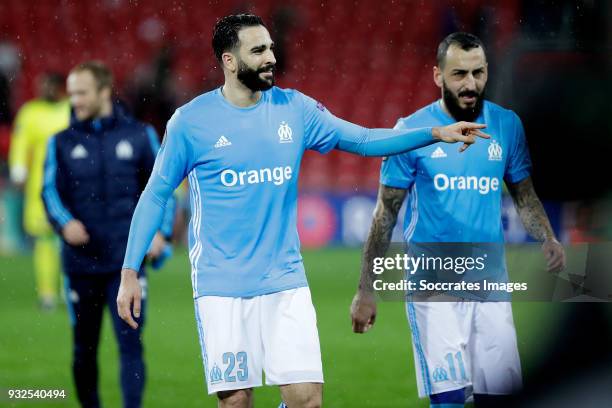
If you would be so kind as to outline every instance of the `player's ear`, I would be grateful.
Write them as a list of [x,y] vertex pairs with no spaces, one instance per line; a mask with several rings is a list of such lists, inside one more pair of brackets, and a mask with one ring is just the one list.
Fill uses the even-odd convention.
[[434,83],[440,88],[442,88],[443,84],[442,70],[439,67],[435,66],[433,68],[433,75]]
[[224,67],[231,72],[234,72],[237,68],[236,59],[233,54],[229,52],[226,52],[222,54],[222,62]]
[[112,95],[112,91],[110,87],[107,86],[100,89],[100,93],[103,99],[111,99]]

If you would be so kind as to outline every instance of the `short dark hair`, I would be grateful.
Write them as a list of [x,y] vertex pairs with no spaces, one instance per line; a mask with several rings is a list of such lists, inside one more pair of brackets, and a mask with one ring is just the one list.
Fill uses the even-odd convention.
[[239,44],[238,32],[244,27],[259,26],[257,25],[265,26],[261,17],[251,14],[239,14],[235,15],[227,15],[216,22],[213,32],[212,45],[216,58],[221,61],[223,52],[234,49]]
[[476,36],[472,34],[464,32],[456,32],[447,36],[439,45],[437,51],[437,63],[438,67],[442,68],[444,64],[448,50],[451,45],[455,45],[466,51],[480,47],[484,50],[484,46],[481,40]]
[[88,71],[92,74],[96,82],[97,86],[99,90],[107,87],[112,89],[113,80],[113,76],[111,71],[104,63],[100,61],[93,60],[89,61],[83,62],[75,66],[69,73]]
[[64,87],[65,85],[65,78],[61,73],[53,71],[45,71],[41,76],[41,80],[46,82],[51,85],[57,87]]

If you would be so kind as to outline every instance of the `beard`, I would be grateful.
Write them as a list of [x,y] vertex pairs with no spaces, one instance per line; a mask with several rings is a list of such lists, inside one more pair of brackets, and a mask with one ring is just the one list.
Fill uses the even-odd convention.
[[[443,100],[447,109],[453,118],[457,121],[463,121],[472,122],[476,120],[481,113],[484,101],[484,90],[479,93],[475,91],[462,91],[456,96],[447,88],[445,83],[443,83]],[[476,102],[473,107],[462,108],[460,105],[459,98],[463,96],[473,96],[476,98]]]
[[[274,86],[274,73],[275,67],[271,64],[262,67],[258,69],[252,69],[242,61],[239,60],[237,77],[239,81],[253,92],[261,91],[265,91]],[[271,72],[273,77],[269,80],[263,79],[259,75],[264,72]]]

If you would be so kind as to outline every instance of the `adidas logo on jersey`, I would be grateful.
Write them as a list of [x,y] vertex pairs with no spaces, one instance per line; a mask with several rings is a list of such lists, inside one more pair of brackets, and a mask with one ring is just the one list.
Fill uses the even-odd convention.
[[447,157],[447,155],[443,150],[441,147],[437,147],[432,153],[430,157],[433,158],[443,158]]
[[232,145],[232,144],[225,136],[221,136],[215,144],[214,147],[217,148],[226,147]]
[[73,159],[82,159],[88,157],[88,153],[86,149],[80,144],[79,144],[73,148],[69,156]]

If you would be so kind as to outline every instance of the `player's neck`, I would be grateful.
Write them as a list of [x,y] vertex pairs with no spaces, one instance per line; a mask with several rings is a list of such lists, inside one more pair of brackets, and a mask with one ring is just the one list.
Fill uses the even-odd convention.
[[224,98],[230,103],[235,106],[243,108],[255,105],[261,99],[261,91],[254,92],[236,79],[232,80],[228,79],[220,90]]
[[440,105],[444,113],[448,115],[449,117],[454,119],[456,120],[450,112],[447,107],[444,101],[444,100],[443,96],[440,100]]
[[113,110],[111,101],[105,101],[102,105],[100,110],[98,113],[93,119],[101,119],[103,118],[112,116]]

